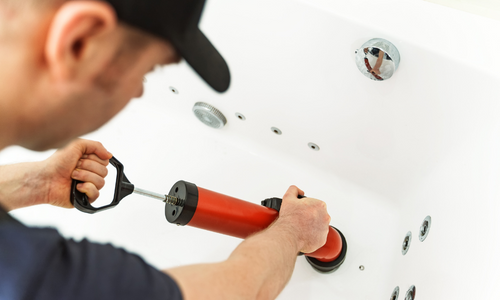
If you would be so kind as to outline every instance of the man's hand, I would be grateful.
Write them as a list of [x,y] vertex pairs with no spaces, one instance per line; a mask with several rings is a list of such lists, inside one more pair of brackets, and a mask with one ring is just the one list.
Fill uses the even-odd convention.
[[299,189],[295,186],[291,186],[284,195],[278,219],[273,226],[278,226],[292,230],[295,234],[299,252],[308,253],[313,252],[323,246],[326,242],[329,229],[329,225],[331,218],[326,209],[326,203],[322,201],[312,198],[307,198],[297,199],[298,195],[304,195],[304,192]]
[[70,190],[73,178],[85,182],[76,186],[79,191],[87,194],[91,202],[95,201],[99,195],[99,191],[104,185],[104,178],[107,174],[107,165],[112,156],[100,143],[86,140],[77,140],[58,151],[45,161],[2,166],[0,166],[0,204],[8,211],[15,209],[41,204],[48,204],[68,208],[73,207],[70,201]]
[[64,148],[59,150],[49,158],[43,162],[43,166],[40,174],[45,182],[47,187],[44,202],[56,206],[68,208],[74,207],[69,201],[71,184],[73,179],[84,182],[77,185],[77,190],[87,195],[91,203],[95,201],[99,195],[99,190],[103,188],[105,182],[104,179],[108,173],[107,166],[112,155],[105,149],[101,143],[87,140],[80,139],[73,142]]
[[226,300],[241,299],[275,299],[291,277],[299,251],[306,253],[313,252],[325,244],[329,228],[330,217],[326,210],[326,204],[319,200],[311,198],[298,199],[297,196],[305,194],[295,186],[291,186],[284,195],[278,219],[269,228],[249,237],[237,247],[226,261],[220,263],[185,266],[165,271],[179,284],[185,300],[208,299]]

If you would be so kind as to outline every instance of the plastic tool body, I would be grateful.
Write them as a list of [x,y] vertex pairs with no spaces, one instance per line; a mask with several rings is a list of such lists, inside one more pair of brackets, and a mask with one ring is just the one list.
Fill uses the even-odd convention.
[[123,164],[119,162],[116,158],[112,157],[110,160],[110,164],[114,166],[117,170],[117,176],[115,184],[114,195],[113,199],[110,204],[99,208],[93,207],[90,203],[86,194],[80,192],[76,189],[76,185],[82,181],[73,180],[71,189],[70,198],[71,203],[80,211],[92,214],[97,212],[102,211],[113,208],[120,203],[123,198],[133,193],[135,188],[130,182],[127,178],[124,173],[124,168]]
[[[165,208],[165,214],[168,221],[175,224],[191,226],[240,238],[245,238],[270,226],[278,217],[282,199],[272,198],[262,201],[262,206],[201,188],[189,182],[179,181],[172,188],[169,195],[177,198],[184,199],[184,207],[167,204]],[[315,252],[305,255],[308,262],[318,271],[327,273],[336,270],[343,262],[346,256],[347,244],[344,236],[336,229],[330,226],[326,244]]]
[[[80,211],[91,214],[112,208],[119,204],[122,199],[131,194],[135,193],[165,202],[165,214],[168,221],[178,225],[187,225],[240,238],[245,238],[270,226],[278,217],[282,199],[278,198],[272,198],[262,201],[262,206],[201,188],[189,182],[179,181],[173,186],[168,195],[155,193],[135,187],[127,178],[124,173],[124,166],[114,157],[109,161],[117,170],[114,196],[110,204],[100,207],[93,207],[85,194],[79,192],[75,187],[79,182],[74,180],[72,184],[70,198],[72,204]],[[315,252],[306,254],[307,261],[319,272],[328,273],[335,271],[345,260],[347,248],[347,243],[345,238],[339,230],[330,226],[326,244]]]

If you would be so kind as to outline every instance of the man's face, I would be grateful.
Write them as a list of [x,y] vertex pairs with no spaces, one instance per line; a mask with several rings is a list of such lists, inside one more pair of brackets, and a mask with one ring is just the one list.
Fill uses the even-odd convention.
[[110,65],[108,69],[99,76],[98,80],[88,87],[88,93],[82,92],[90,103],[88,107],[88,115],[100,116],[94,120],[93,124],[89,124],[89,129],[93,130],[98,128],[108,121],[126,106],[132,98],[139,98],[143,95],[144,89],[144,78],[146,74],[154,70],[155,66],[161,66],[179,62],[180,58],[171,44],[162,40],[148,36],[148,43],[140,49],[131,50],[126,47],[116,59]]
[[[77,137],[98,129],[124,108],[131,99],[142,96],[144,76],[156,66],[178,62],[180,58],[170,43],[118,22],[113,8],[103,1],[60,1],[61,3],[41,9],[26,8],[10,11],[7,6],[0,6],[0,35],[0,81],[10,82],[0,90],[0,107],[4,108],[0,113],[0,148],[15,144],[34,150],[43,150],[62,146]],[[6,20],[9,15],[12,19]]]
[[[47,112],[40,121],[46,126],[34,126],[30,128],[32,134],[22,146],[35,150],[41,150],[62,146],[78,136],[94,131],[106,123],[127,105],[131,99],[141,97],[144,90],[143,82],[146,74],[152,71],[155,67],[179,62],[180,58],[171,44],[167,42],[151,36],[144,36],[139,41],[144,44],[138,49],[128,47],[126,41],[123,48],[102,72],[95,81],[83,84],[79,82],[65,91],[61,101],[54,101],[51,106],[45,107],[41,110]],[[121,26],[124,35],[129,34],[131,29]]]

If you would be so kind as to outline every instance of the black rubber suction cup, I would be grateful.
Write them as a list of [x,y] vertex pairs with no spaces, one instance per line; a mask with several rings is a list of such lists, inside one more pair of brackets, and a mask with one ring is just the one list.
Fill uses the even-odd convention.
[[342,247],[341,252],[338,258],[330,262],[324,262],[319,260],[315,258],[309,257],[306,256],[306,259],[312,267],[316,270],[321,273],[331,273],[335,271],[342,265],[345,260],[347,249],[347,243],[345,238],[341,231],[340,232],[337,228],[333,227],[339,234],[341,238],[342,242]]

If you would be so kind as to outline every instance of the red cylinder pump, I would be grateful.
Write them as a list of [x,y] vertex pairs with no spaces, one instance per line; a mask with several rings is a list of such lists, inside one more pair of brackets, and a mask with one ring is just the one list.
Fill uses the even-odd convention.
[[[282,199],[276,198],[270,198],[262,201],[262,206],[204,189],[186,181],[179,181],[171,188],[169,195],[159,194],[137,188],[128,180],[123,171],[125,167],[113,156],[109,161],[117,170],[117,176],[114,197],[111,203],[102,207],[93,207],[88,200],[87,196],[76,189],[78,182],[73,179],[70,196],[71,203],[78,209],[86,213],[94,213],[112,208],[119,204],[122,199],[130,194],[135,193],[161,200],[166,203],[165,214],[168,221],[178,225],[187,225],[241,238],[245,238],[270,226],[278,217]],[[327,273],[335,271],[345,260],[347,245],[345,238],[339,230],[330,226],[327,238],[326,244],[316,251],[305,255],[307,261],[319,272]]]
[[[278,216],[281,203],[281,198],[272,198],[262,201],[262,206],[205,189],[184,181],[179,181],[172,188],[169,195],[185,200],[182,207],[166,204],[165,213],[167,220],[171,223],[182,225],[187,225],[240,238],[245,238],[257,232],[264,230],[275,221]],[[344,261],[347,248],[346,240],[342,233],[334,227],[330,227],[326,244],[314,252],[305,255],[309,263],[318,271],[328,273],[337,269]]]

